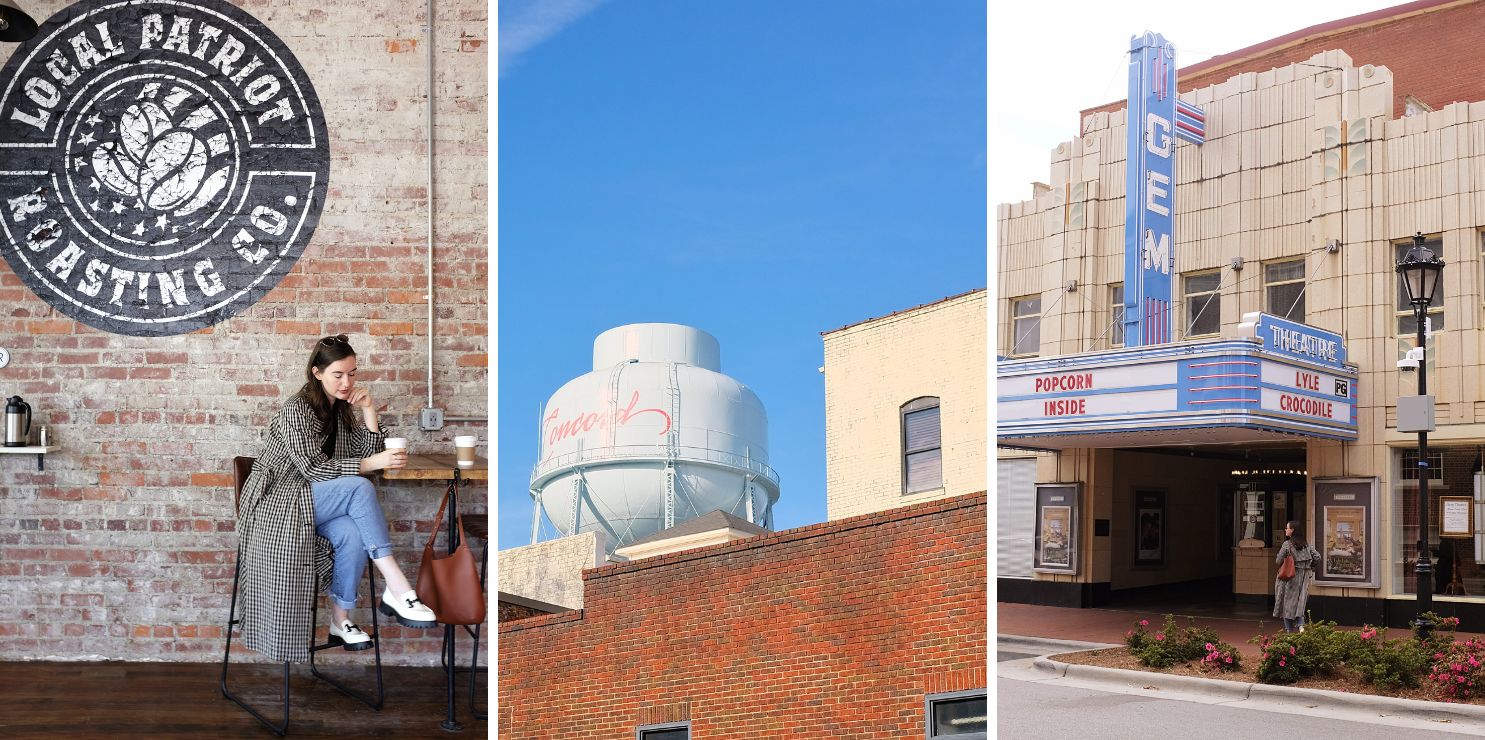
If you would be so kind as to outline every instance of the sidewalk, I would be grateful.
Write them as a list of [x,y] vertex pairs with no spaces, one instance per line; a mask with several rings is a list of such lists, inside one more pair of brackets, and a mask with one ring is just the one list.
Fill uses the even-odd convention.
[[[1161,626],[1168,611],[1126,610],[1113,608],[1080,609],[1005,603],[997,603],[997,634],[1074,641],[1122,644],[1125,632],[1133,628],[1140,619],[1149,619],[1152,631]],[[1248,643],[1251,638],[1261,633],[1272,633],[1282,630],[1282,622],[1275,618],[1218,618],[1207,616],[1195,616],[1196,625],[1215,629],[1223,640],[1238,648],[1245,656],[1257,657],[1260,653],[1258,646]],[[1386,635],[1390,638],[1403,637],[1410,632],[1404,628],[1391,628]],[[1485,634],[1459,632],[1456,639],[1485,638]],[[1184,627],[1189,622],[1177,612],[1177,622]]]

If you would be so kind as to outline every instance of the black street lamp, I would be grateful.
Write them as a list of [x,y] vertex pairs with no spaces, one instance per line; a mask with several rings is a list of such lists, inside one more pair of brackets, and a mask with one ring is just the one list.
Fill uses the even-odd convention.
[[[1417,345],[1419,349],[1418,380],[1418,394],[1421,398],[1427,394],[1426,373],[1426,314],[1436,296],[1445,262],[1424,245],[1425,238],[1420,232],[1414,235],[1414,245],[1395,266],[1400,277],[1409,302],[1413,307],[1417,324]],[[1428,546],[1428,499],[1429,467],[1426,429],[1418,432],[1419,441],[1418,478],[1418,557],[1415,568],[1418,619],[1414,622],[1421,636],[1426,636],[1431,625],[1424,624],[1423,614],[1432,610],[1431,603],[1433,585],[1431,561]]]
[[37,22],[19,8],[15,0],[0,0],[0,42],[20,42],[28,40],[34,36],[38,30]]

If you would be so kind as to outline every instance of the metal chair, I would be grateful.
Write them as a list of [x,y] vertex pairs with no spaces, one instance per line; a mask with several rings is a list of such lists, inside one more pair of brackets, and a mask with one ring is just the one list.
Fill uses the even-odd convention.
[[[484,625],[463,625],[462,627],[472,639],[472,647],[471,666],[466,669],[455,667],[455,672],[468,670],[469,674],[469,705],[471,714],[477,719],[487,719],[487,712],[478,711],[476,700],[477,692],[477,674],[488,672],[488,668],[480,666],[478,661],[480,636]],[[489,539],[487,514],[476,514],[461,517],[466,538],[482,540],[480,567],[480,583],[482,592],[486,585],[486,573]],[[449,656],[449,652],[446,639],[441,654],[441,667],[447,671]]]
[[[289,721],[290,693],[290,661],[283,662],[283,685],[282,689],[283,719],[282,724],[275,724],[228,689],[228,673],[233,626],[241,622],[234,611],[241,576],[242,549],[239,541],[228,623],[225,631],[226,639],[220,684],[222,695],[235,703],[280,737],[285,735]],[[321,673],[315,663],[315,655],[318,651],[342,646],[339,641],[329,641],[318,645],[314,643],[314,630],[317,623],[318,593],[311,593],[310,669],[313,676],[326,682],[339,691],[361,702],[370,708],[379,711],[384,703],[384,687],[379,643],[377,609],[372,609],[372,629],[369,633],[375,656],[376,695],[374,700],[367,695],[349,688],[336,679]],[[239,506],[243,486],[257,458],[238,456],[233,459],[233,470],[235,494],[234,511]],[[374,565],[368,562],[367,572],[372,595],[377,593]]]
[[[488,514],[463,516],[466,537],[482,540],[481,555],[480,582],[482,593],[486,585],[486,569],[488,558],[489,535],[488,530]],[[479,711],[476,707],[476,683],[477,673],[488,672],[488,667],[480,668],[478,661],[480,636],[483,624],[471,627],[466,626],[466,630],[472,637],[472,651],[469,688],[471,693],[469,701],[471,714],[479,719],[487,719],[487,713]]]

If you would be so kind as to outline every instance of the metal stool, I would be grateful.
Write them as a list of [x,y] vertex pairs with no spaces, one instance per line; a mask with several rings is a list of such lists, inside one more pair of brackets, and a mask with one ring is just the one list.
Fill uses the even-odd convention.
[[[237,704],[278,736],[285,736],[289,721],[290,661],[283,662],[283,722],[275,725],[255,709],[229,691],[227,684],[232,628],[242,620],[236,617],[235,606],[241,574],[242,550],[239,541],[227,630],[220,685],[223,696]],[[361,702],[370,708],[379,711],[384,703],[384,687],[379,643],[377,609],[372,609],[372,629],[369,633],[375,656],[376,674],[376,696],[374,700],[363,694],[347,687],[340,682],[320,672],[315,663],[315,652],[342,646],[341,642],[328,642],[318,645],[314,644],[314,630],[317,623],[318,593],[311,594],[310,670],[313,676],[326,682],[339,691]],[[238,456],[233,459],[233,470],[235,494],[234,511],[239,506],[243,486],[257,458]],[[376,595],[375,567],[368,559],[367,573],[370,580],[371,594]]]
[[[466,537],[472,539],[480,539],[482,543],[480,565],[480,585],[483,593],[486,583],[486,573],[489,539],[487,513],[461,516]],[[480,637],[483,624],[478,625],[464,625],[463,629],[471,636],[473,645],[472,650],[471,665],[469,669],[469,704],[471,713],[476,719],[487,719],[487,713],[479,711],[476,706],[477,686],[477,674],[483,672],[488,673],[488,668],[479,666],[478,659]],[[442,666],[447,670],[448,650],[445,644]]]

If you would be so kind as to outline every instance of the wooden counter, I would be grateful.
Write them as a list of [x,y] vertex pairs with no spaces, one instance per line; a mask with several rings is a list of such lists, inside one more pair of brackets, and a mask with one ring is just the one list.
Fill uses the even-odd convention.
[[[457,467],[455,454],[411,454],[407,464],[399,469],[385,469],[380,471],[384,479],[393,480],[447,481],[453,478],[452,472]],[[488,460],[476,455],[473,467],[459,468],[461,478],[474,481],[488,481]]]

